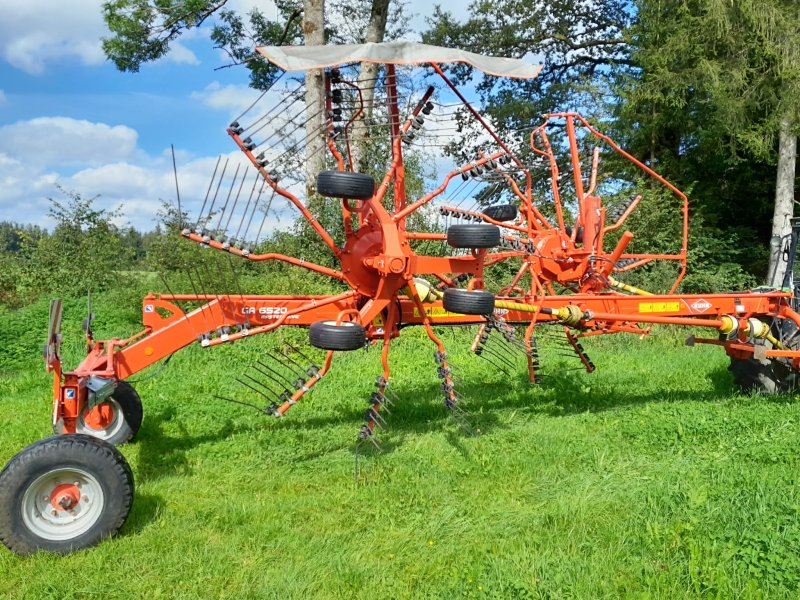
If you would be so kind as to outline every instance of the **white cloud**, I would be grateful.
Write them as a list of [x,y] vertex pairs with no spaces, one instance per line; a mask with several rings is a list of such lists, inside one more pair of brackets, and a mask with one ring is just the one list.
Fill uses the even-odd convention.
[[[53,117],[34,121],[63,123],[62,136],[48,148],[45,139],[22,148],[18,146],[23,132],[33,129],[38,132],[30,137],[39,139],[41,131],[30,120],[0,128],[0,204],[0,219],[49,227],[52,223],[48,216],[49,198],[61,199],[57,186],[85,197],[99,196],[95,206],[106,209],[121,207],[123,215],[118,224],[130,224],[143,231],[150,230],[155,226],[162,201],[175,203],[175,183],[170,149],[156,155],[148,155],[136,146],[137,133],[128,127],[78,121],[61,117]],[[178,149],[176,157],[183,210],[189,213],[192,222],[197,220],[219,157],[196,157]],[[232,215],[233,230],[240,221],[249,193],[257,179],[245,156],[237,150],[223,156],[222,161],[228,161],[226,176],[218,193],[217,208],[221,207],[231,188],[234,173],[239,165],[238,177],[230,198],[235,198],[244,173],[248,173],[236,210]],[[291,218],[283,201],[276,201],[262,233],[290,224]],[[62,171],[70,156],[78,170],[70,174]],[[259,212],[249,236],[254,236],[261,217]],[[64,137],[66,130],[78,134],[76,139]]]
[[[102,64],[106,59],[102,49],[101,38],[111,35],[103,20],[102,0],[73,0],[58,2],[50,0],[26,0],[22,1],[2,0],[0,4],[0,57],[16,68],[34,75],[45,73],[48,64],[58,60],[72,60],[87,65]],[[164,60],[181,64],[196,65],[200,62],[196,55],[182,43],[173,43],[169,53]],[[194,39],[205,34],[191,31],[183,38]]]
[[169,61],[179,64],[196,65],[200,64],[200,61],[194,53],[184,45],[178,42],[176,42],[171,45],[170,51],[166,58]]
[[63,58],[76,59],[85,64],[99,64],[104,60],[100,38],[107,33],[102,17],[102,0],[72,0],[68,3],[54,3],[49,0],[27,0],[23,2],[0,2],[0,55],[13,66],[31,74],[43,74],[47,62]]
[[58,179],[57,175],[40,168],[35,168],[5,154],[0,153],[0,220],[8,220],[25,223],[45,224],[48,206],[47,197],[56,191],[55,184]]
[[119,125],[115,126],[64,117],[41,117],[0,127],[0,152],[12,154],[19,159],[40,166],[51,165],[91,165],[131,157],[136,149],[138,135],[136,131],[126,126]]
[[215,80],[201,91],[192,92],[190,96],[193,100],[199,101],[212,108],[225,111],[234,116],[239,114],[246,110],[259,96],[260,92],[246,85],[238,85],[230,84],[224,86]]

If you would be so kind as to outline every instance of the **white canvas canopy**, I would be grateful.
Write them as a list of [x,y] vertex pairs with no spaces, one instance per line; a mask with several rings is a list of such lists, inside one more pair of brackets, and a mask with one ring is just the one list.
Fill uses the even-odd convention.
[[524,62],[518,59],[485,56],[467,51],[405,41],[394,42],[320,46],[270,46],[258,47],[257,51],[274,64],[287,71],[300,71],[324,68],[359,62],[387,63],[405,65],[414,64],[462,62],[470,65],[485,73],[495,76],[528,79],[536,78],[542,67]]

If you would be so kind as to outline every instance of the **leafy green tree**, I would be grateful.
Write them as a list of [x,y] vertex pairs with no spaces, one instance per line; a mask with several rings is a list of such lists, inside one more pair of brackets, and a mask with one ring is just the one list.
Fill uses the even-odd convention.
[[246,63],[251,70],[254,87],[266,88],[277,73],[253,51],[255,45],[279,45],[285,43],[295,43],[302,38],[298,18],[303,11],[296,2],[281,0],[277,2],[278,20],[272,22],[257,8],[245,17],[225,8],[229,0],[182,0],[177,2],[161,0],[111,0],[103,4],[103,15],[112,36],[103,39],[103,50],[121,71],[138,72],[143,64],[159,59],[168,53],[172,44],[188,31],[211,23],[211,38],[217,48],[222,49],[237,63]]
[[25,274],[30,270],[32,249],[36,247],[40,240],[47,236],[47,232],[38,226],[8,222],[0,222],[0,306],[18,307],[30,299],[31,295],[21,288],[21,283],[25,278]]
[[23,246],[33,244],[39,239],[47,233],[42,228],[36,225],[17,223],[5,221],[0,222],[0,253],[8,253],[15,254],[21,252]]
[[[588,4],[579,0],[555,0],[551,2],[535,2],[531,0],[500,0],[492,2],[476,0],[468,8],[469,18],[462,22],[451,13],[437,6],[429,23],[432,27],[421,35],[424,42],[500,56],[520,58],[529,57],[542,62],[542,71],[535,80],[500,79],[485,75],[480,78],[478,89],[488,112],[500,127],[513,128],[531,124],[544,112],[585,108],[609,91],[619,74],[636,66],[630,57],[631,43],[626,31],[636,16],[628,1],[616,0]],[[467,81],[471,76],[471,69],[464,65],[455,65],[451,69],[458,81]]]
[[107,289],[118,281],[117,270],[128,261],[124,254],[119,230],[113,221],[120,216],[120,211],[95,208],[96,197],[86,199],[77,193],[59,188],[66,198],[63,202],[50,198],[52,206],[48,214],[57,222],[51,234],[38,240],[33,247],[28,249],[31,258],[21,276],[20,286],[36,293],[80,295],[90,289],[95,291]]
[[[641,68],[629,74],[620,89],[623,126],[629,128],[631,146],[655,163],[657,159],[679,180],[697,181],[695,200],[699,200],[707,220],[725,230],[749,227],[758,233],[763,248],[771,233],[777,241],[788,233],[793,209],[796,138],[800,108],[800,7],[796,2],[783,0],[745,0],[738,2],[721,2],[717,0],[638,0],[639,17],[628,33],[637,43],[630,56]],[[770,284],[781,284],[780,243],[770,257]]]

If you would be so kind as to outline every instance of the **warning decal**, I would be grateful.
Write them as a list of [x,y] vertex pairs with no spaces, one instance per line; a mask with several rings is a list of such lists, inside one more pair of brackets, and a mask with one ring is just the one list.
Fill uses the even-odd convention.
[[680,302],[648,302],[646,303],[640,303],[639,308],[639,312],[644,313],[655,313],[676,312],[680,312]]
[[[435,307],[425,307],[425,314],[428,316],[463,316],[459,314],[446,311],[443,307],[433,306]],[[415,307],[413,313],[414,317],[419,317],[420,315],[418,308]]]

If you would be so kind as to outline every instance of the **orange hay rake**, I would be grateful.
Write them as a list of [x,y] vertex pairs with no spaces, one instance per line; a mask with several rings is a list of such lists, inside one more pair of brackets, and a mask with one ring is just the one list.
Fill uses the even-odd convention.
[[[180,228],[184,239],[251,263],[278,261],[330,278],[348,290],[329,295],[267,295],[210,291],[198,281],[191,294],[148,294],[143,301],[143,331],[128,339],[95,340],[87,321],[88,355],[75,369],[64,371],[60,359],[61,301],[52,302],[45,362],[54,376],[53,437],[34,443],[14,456],[0,475],[0,539],[15,552],[68,551],[89,546],[120,530],[134,497],[132,472],[114,445],[132,440],[142,423],[142,403],[127,379],[192,343],[211,348],[290,326],[309,328],[309,344],[326,352],[320,365],[299,350],[274,354],[255,369],[272,383],[269,387],[250,377],[240,380],[246,389],[268,399],[264,412],[280,418],[328,373],[336,353],[380,343],[382,366],[358,439],[374,442],[389,391],[391,343],[406,326],[423,326],[431,342],[445,407],[464,418],[444,345],[435,326],[477,326],[472,351],[505,369],[502,352],[521,352],[526,358],[530,382],[538,382],[537,327],[556,326],[587,372],[595,368],[581,344],[581,337],[619,333],[647,334],[653,324],[705,327],[711,334],[691,341],[719,345],[731,356],[735,379],[743,388],[777,391],[793,387],[800,356],[796,340],[800,317],[795,311],[790,267],[784,290],[693,295],[676,293],[687,269],[688,211],[687,196],[576,113],[551,113],[517,139],[502,139],[449,79],[440,65],[461,60],[496,76],[534,78],[539,69],[519,61],[406,43],[344,47],[259,49],[266,58],[286,71],[322,71],[325,109],[312,114],[300,105],[306,91],[302,81],[265,95],[227,128],[245,163],[218,162],[196,222]],[[261,251],[259,241],[277,198],[297,210],[335,259],[337,267],[316,264],[299,257]],[[434,189],[416,198],[408,197],[404,162],[410,152],[418,157],[453,140],[454,122],[475,132],[476,147],[457,156]],[[658,188],[674,199],[675,247],[657,253],[631,247],[641,239],[627,226]],[[314,192],[339,204],[341,231],[324,227],[307,203],[303,164],[323,164]],[[359,146],[383,136],[386,164],[381,181],[353,171]],[[600,163],[613,157],[629,164],[649,181],[642,192],[621,200],[632,187],[601,172]],[[655,294],[616,278],[647,271],[657,264],[674,266],[664,293]],[[357,64],[364,61],[382,64],[372,107],[365,104]],[[412,63],[432,69],[423,92],[407,92],[404,105],[401,80]],[[499,268],[511,275],[492,291],[492,273]],[[499,340],[508,347],[500,352],[489,341]],[[797,228],[788,255],[795,256]],[[439,227],[427,227],[437,215]],[[475,198],[495,199],[492,206]]]

